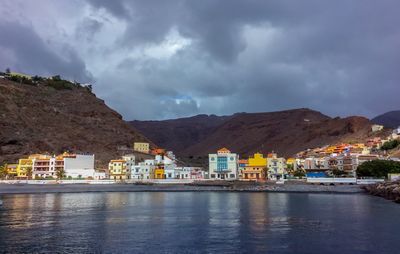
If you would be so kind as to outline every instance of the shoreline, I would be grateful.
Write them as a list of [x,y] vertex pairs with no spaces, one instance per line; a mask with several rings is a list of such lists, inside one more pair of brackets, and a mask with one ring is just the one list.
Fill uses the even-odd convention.
[[69,193],[89,193],[112,192],[243,192],[252,193],[256,192],[275,193],[314,193],[337,194],[354,194],[367,193],[361,186],[353,185],[344,185],[332,186],[320,185],[298,184],[279,184],[258,185],[236,186],[215,186],[193,185],[178,184],[164,185],[156,184],[150,185],[128,184],[72,184],[37,185],[21,184],[0,184],[0,195],[23,194],[46,194]]

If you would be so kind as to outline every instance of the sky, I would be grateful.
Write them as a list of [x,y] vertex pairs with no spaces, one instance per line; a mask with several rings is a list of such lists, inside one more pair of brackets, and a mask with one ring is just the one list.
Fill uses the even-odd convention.
[[400,108],[400,0],[306,0],[302,1],[284,0],[124,0],[0,0],[0,71],[8,67],[13,71],[46,76],[59,75],[67,79],[93,84],[94,93],[127,120],[159,120],[203,114],[227,115],[237,112],[267,112],[298,108],[310,108],[331,116],[361,115],[369,117]]

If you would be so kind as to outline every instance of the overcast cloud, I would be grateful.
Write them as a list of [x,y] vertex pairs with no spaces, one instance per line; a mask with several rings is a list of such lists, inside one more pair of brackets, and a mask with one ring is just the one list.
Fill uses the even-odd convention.
[[50,75],[59,74],[65,78],[92,83],[96,94],[128,120],[139,119],[167,119],[204,113],[217,115],[239,112],[263,112],[303,107],[311,108],[332,116],[363,115],[369,117],[391,110],[400,109],[400,14],[400,2],[396,0],[345,0],[274,1],[258,0],[162,0],[122,1],[92,0],[85,1],[71,0],[58,1],[44,0],[27,1],[19,0],[3,0],[0,6],[0,70],[9,67],[13,70],[31,74]]

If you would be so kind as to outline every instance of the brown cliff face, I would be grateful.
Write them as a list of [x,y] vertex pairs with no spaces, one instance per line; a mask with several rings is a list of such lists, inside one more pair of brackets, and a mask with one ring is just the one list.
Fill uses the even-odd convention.
[[151,140],[157,140],[157,145],[175,151],[183,151],[194,144],[202,141],[212,134],[215,129],[227,120],[231,116],[199,115],[191,117],[160,121],[131,121],[130,123],[134,128],[147,133],[147,137]]
[[[170,149],[175,150],[178,155],[185,156],[203,156],[222,147],[227,147],[232,151],[245,156],[259,151],[264,153],[274,151],[284,156],[291,156],[302,150],[328,144],[355,141],[362,141],[370,135],[371,125],[370,121],[363,117],[331,118],[316,111],[305,109],[296,109],[284,111],[265,113],[239,113],[216,121],[215,116],[211,117],[203,116],[205,122],[212,123],[212,128],[203,128],[204,123],[200,124],[190,120],[191,118],[162,121],[131,122],[132,125],[141,131],[156,143]],[[193,134],[184,136],[184,141],[180,139],[180,134],[189,132]],[[164,130],[169,130],[170,126],[174,127],[169,131]]]
[[111,109],[101,100],[84,88],[75,88],[71,90],[57,90],[51,87],[43,85],[34,86],[12,82],[4,79],[0,79],[0,162],[14,162],[20,157],[32,153],[60,153],[65,151],[95,153],[97,164],[104,165],[112,158],[119,155],[117,146],[132,146],[132,142],[147,140],[144,136],[123,121],[121,115]]

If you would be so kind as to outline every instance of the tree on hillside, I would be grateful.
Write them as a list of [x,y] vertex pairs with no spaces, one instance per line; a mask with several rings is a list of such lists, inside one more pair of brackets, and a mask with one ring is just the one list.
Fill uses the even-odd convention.
[[61,81],[62,80],[60,76],[61,75],[56,75],[52,77],[52,80],[57,81]]
[[386,178],[389,173],[400,173],[400,162],[388,160],[372,160],[374,161],[369,161],[365,162],[358,166],[357,171],[357,176],[362,177],[371,177]]
[[389,150],[396,148],[400,143],[399,140],[395,140],[397,139],[389,141],[388,141],[383,144],[381,148],[381,149],[386,151]]
[[8,74],[12,73],[11,72],[10,68],[6,68],[5,72]]

